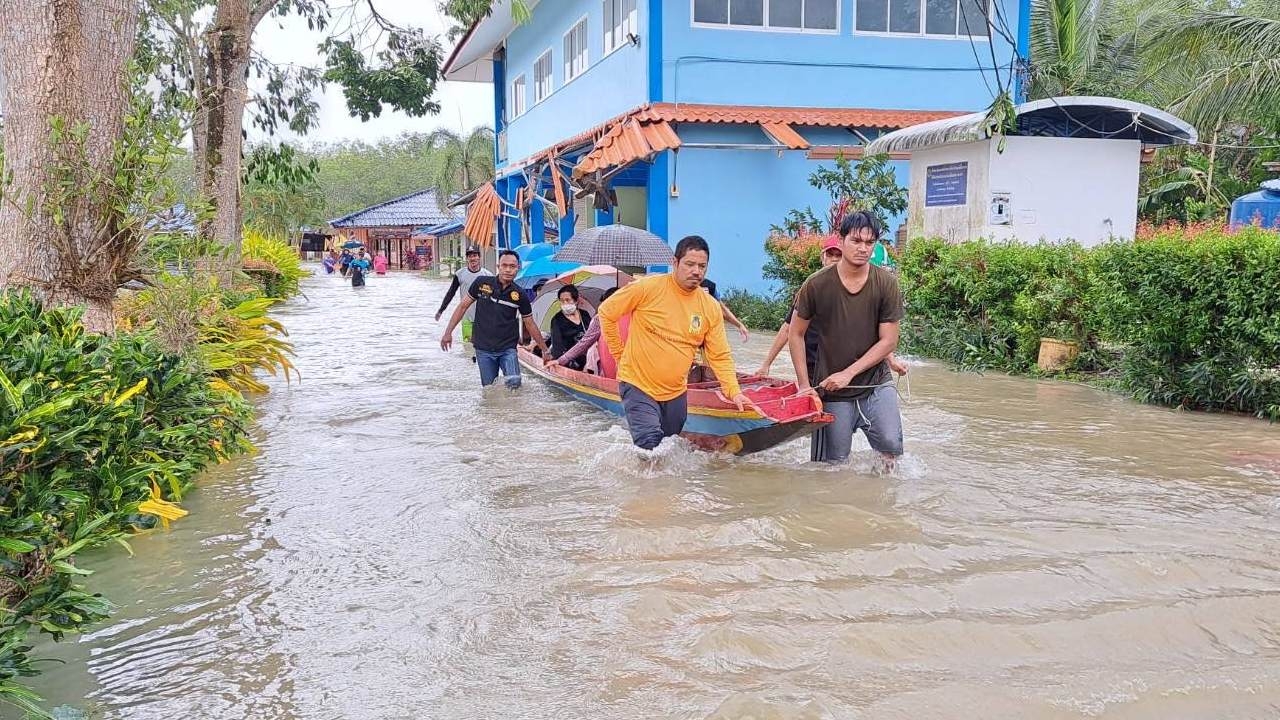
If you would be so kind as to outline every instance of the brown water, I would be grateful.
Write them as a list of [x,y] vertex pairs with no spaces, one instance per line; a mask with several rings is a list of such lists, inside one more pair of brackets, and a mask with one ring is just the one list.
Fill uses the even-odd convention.
[[[803,441],[746,459],[719,458],[667,447],[655,469],[638,462],[615,418],[566,400],[534,379],[520,393],[482,392],[466,354],[439,352],[433,314],[446,285],[405,275],[374,279],[359,293],[330,277],[310,279],[301,298],[278,311],[297,345],[302,382],[278,386],[261,402],[260,453],[213,471],[185,504],[193,513],[170,530],[134,540],[135,555],[98,553],[93,584],[121,606],[110,625],[49,651],[69,662],[38,680],[50,703],[89,707],[101,718],[549,718],[1260,718],[1280,716],[1280,428],[1250,419],[1171,412],[1068,384],[956,373],[935,365],[916,365],[904,410],[908,455],[895,476],[874,476],[865,446],[851,468],[811,468]],[[738,357],[753,368],[768,340],[756,336]]]

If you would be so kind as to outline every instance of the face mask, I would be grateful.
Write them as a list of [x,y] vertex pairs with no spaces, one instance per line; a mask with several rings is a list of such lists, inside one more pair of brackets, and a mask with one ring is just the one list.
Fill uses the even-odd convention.
[[571,303],[567,304],[562,304],[562,310],[564,314],[568,315],[574,313],[577,309],[576,304]]

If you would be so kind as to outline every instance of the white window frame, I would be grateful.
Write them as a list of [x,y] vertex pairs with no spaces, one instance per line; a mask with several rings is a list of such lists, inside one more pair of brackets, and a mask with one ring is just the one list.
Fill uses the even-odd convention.
[[[588,15],[584,15],[563,35],[564,57],[564,77],[562,86],[582,75],[590,68],[589,31]],[[576,53],[572,53],[568,43],[570,38],[581,27],[581,34],[582,46],[581,50],[582,62],[581,68],[577,73],[572,72],[573,64],[577,55]]]
[[[549,48],[535,60],[533,76],[534,80],[533,105],[535,106],[550,97],[555,92],[554,79],[554,60],[552,48]],[[545,92],[543,92],[542,83],[539,82],[539,68],[546,60]]]
[[[602,43],[602,58],[620,49],[628,44],[627,37],[630,33],[639,36],[638,21],[638,0],[601,0],[603,31],[601,35]],[[630,7],[622,21],[611,26],[607,20],[611,15],[616,17],[628,3]],[[620,36],[615,38],[615,33]]]
[[[925,32],[927,17],[927,0],[920,0],[920,24],[918,32],[867,31],[858,29],[857,22],[857,0],[851,0],[853,4],[853,31],[855,35],[901,38],[919,38],[935,40],[989,42],[988,35],[984,33],[979,35],[937,34]],[[993,3],[1000,0],[987,0],[988,18],[994,14]],[[957,0],[957,33],[961,19],[959,3],[963,0]],[[890,5],[889,0],[885,0],[886,6]]]
[[521,73],[512,79],[510,90],[508,94],[508,112],[509,120],[514,120],[520,117],[527,112],[527,86],[525,73]]
[[772,0],[763,0],[764,6],[764,25],[741,25],[737,24],[701,22],[694,20],[695,14],[694,4],[696,0],[689,0],[691,27],[702,29],[710,29],[744,31],[828,35],[839,35],[842,31],[842,16],[844,0],[836,0],[836,27],[832,29],[815,29],[788,27],[774,27],[769,24],[769,7]]

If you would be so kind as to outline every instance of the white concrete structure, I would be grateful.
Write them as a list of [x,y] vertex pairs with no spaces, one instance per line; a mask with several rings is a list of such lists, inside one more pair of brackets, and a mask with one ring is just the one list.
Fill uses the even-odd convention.
[[1112,98],[1068,97],[1026,103],[1017,107],[1018,129],[1001,140],[989,136],[982,112],[928,123],[886,134],[869,145],[867,152],[911,152],[911,173],[909,189],[908,230],[910,236],[942,237],[955,242],[983,237],[1024,242],[1074,240],[1088,247],[1115,238],[1135,237],[1139,168],[1143,146],[1196,142],[1196,130],[1181,120],[1149,106]]

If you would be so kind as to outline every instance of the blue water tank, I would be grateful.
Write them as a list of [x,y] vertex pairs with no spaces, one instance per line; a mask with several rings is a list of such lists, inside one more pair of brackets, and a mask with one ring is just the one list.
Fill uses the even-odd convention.
[[1280,180],[1269,180],[1262,183],[1260,190],[1239,197],[1232,203],[1230,215],[1230,224],[1232,228],[1255,223],[1266,228],[1280,228]]

